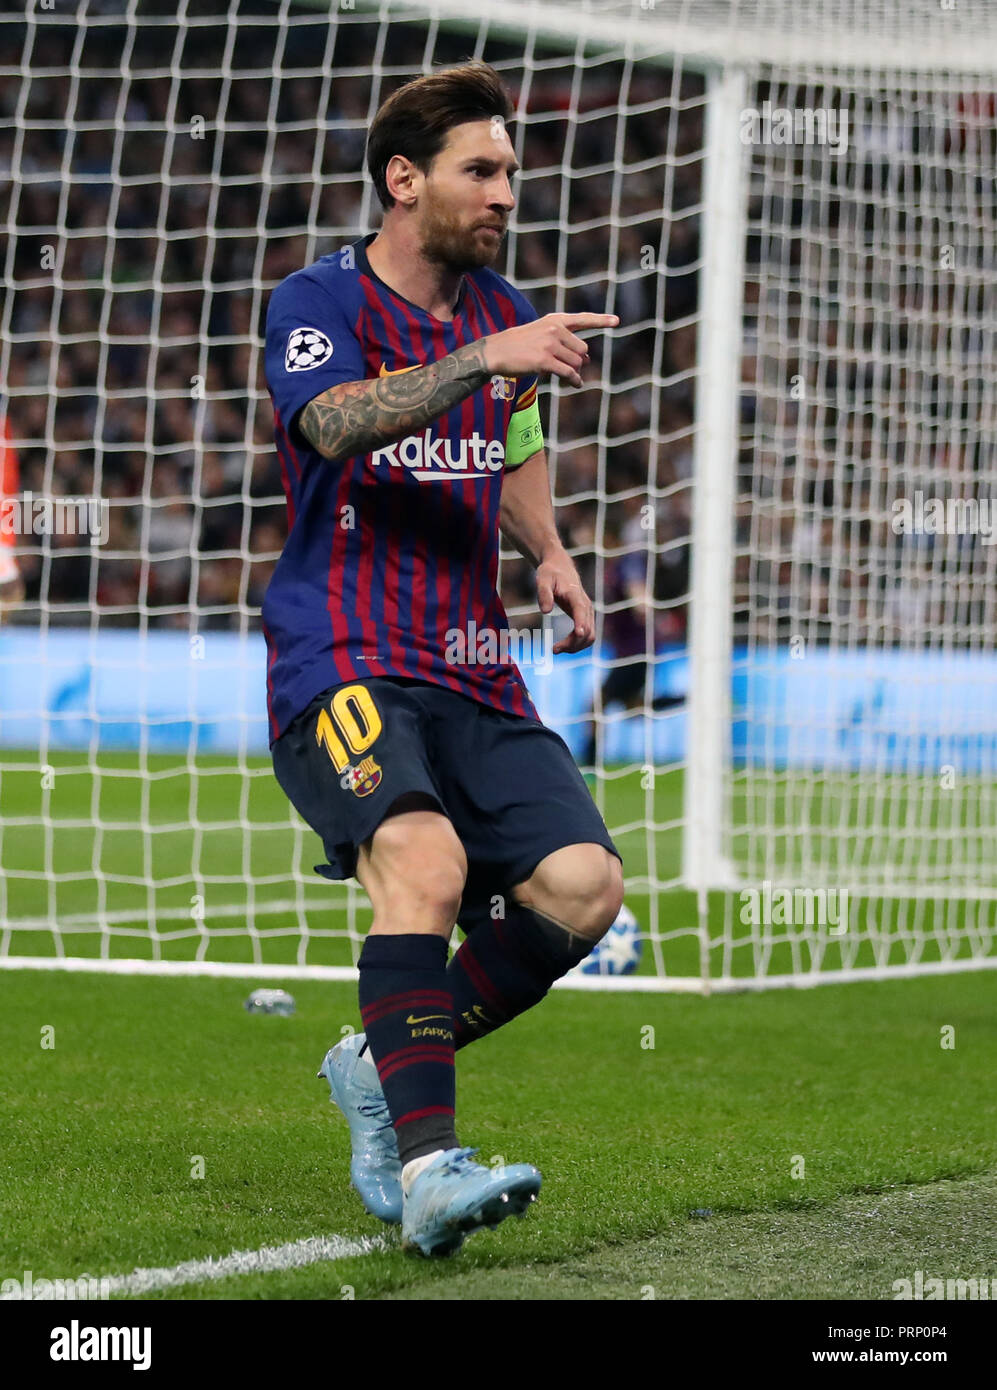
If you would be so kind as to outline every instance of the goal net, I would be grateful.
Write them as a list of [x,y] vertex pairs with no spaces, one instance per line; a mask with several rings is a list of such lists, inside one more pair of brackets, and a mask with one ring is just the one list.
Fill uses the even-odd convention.
[[[620,330],[591,342],[594,364],[581,392],[542,382],[541,399],[559,529],[597,606],[600,638],[592,651],[523,670],[542,717],[569,742],[619,847],[644,946],[639,974],[594,985],[719,991],[997,964],[995,555],[995,30],[987,0],[796,0],[305,3],[287,0],[39,0],[0,14],[0,197],[7,242],[0,377],[6,443],[0,500],[0,963],[339,975],[353,968],[370,914],[361,890],[316,876],[323,848],[276,787],[268,754],[260,603],[287,530],[260,337],[269,293],[287,275],[379,225],[379,206],[362,168],[366,131],[381,102],[402,83],[436,66],[481,57],[498,69],[515,100],[514,145],[523,168],[502,270],[539,311],[616,312]],[[530,566],[504,551],[500,590],[513,628],[540,626]]]

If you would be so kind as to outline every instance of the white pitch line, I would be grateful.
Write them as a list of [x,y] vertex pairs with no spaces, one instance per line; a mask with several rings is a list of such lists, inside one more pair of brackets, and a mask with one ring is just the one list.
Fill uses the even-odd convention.
[[[189,1284],[254,1273],[267,1273],[302,1267],[319,1262],[362,1256],[388,1248],[383,1237],[366,1237],[351,1240],[337,1235],[307,1238],[275,1247],[264,1246],[256,1250],[236,1251],[225,1257],[186,1261],[172,1267],[136,1269],[130,1274],[106,1276],[93,1284],[107,1289],[110,1295],[137,1295]],[[0,1300],[10,1301],[19,1295],[0,1295]]]

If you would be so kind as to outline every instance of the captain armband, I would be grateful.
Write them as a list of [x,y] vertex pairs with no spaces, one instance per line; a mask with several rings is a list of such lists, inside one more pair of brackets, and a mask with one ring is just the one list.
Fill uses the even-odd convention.
[[511,470],[518,468],[530,457],[544,447],[544,443],[538,403],[535,398],[530,406],[513,414],[510,420],[505,447],[505,470]]

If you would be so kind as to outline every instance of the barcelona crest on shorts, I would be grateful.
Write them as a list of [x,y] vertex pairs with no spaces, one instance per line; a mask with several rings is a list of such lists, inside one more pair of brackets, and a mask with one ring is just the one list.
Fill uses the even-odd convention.
[[370,755],[361,761],[357,766],[349,770],[344,780],[348,780],[349,787],[356,795],[361,797],[369,794],[379,785],[382,775],[382,769]]

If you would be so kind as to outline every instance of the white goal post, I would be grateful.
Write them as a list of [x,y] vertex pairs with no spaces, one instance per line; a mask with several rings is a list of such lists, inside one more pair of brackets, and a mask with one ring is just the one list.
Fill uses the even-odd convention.
[[[523,172],[503,270],[541,312],[583,308],[620,314],[583,391],[541,390],[558,524],[596,600],[601,636],[595,652],[524,673],[543,717],[567,740],[624,855],[628,902],[644,929],[641,974],[571,981],[574,987],[724,992],[997,967],[997,16],[986,0],[377,0],[235,0],[232,5],[58,0],[0,16],[0,200],[7,241],[0,349],[0,410],[20,483],[0,482],[0,559],[15,554],[27,597],[0,608],[0,967],[198,972],[284,978],[350,978],[369,915],[362,892],[315,876],[322,848],[275,788],[267,750],[259,603],[282,540],[283,494],[274,461],[259,336],[269,292],[288,273],[377,226],[379,211],[361,154],[377,106],[408,78],[473,55],[493,63],[516,98],[514,141]],[[526,565],[503,551],[502,594],[513,627],[539,621]]]

